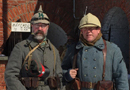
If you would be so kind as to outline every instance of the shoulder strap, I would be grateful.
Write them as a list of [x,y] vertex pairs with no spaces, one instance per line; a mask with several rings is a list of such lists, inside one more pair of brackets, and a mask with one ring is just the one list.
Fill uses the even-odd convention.
[[75,69],[76,68],[77,58],[77,54],[78,56],[79,49],[77,50],[76,48],[75,50],[74,59],[73,60],[72,69]]
[[[33,53],[32,52],[36,50],[42,43],[40,43],[32,49],[27,55],[24,60],[23,64],[21,65],[23,66],[27,60],[28,56],[30,58],[29,56]],[[30,66],[30,65],[29,64],[29,66]]]
[[102,49],[104,58],[103,69],[103,75],[102,76],[104,82],[105,74],[105,69],[106,63],[106,59],[107,47],[106,42],[107,41],[103,40],[105,46],[103,50]]
[[54,58],[54,64],[53,75],[55,74],[55,70],[56,60],[55,48],[54,48],[53,44],[51,44],[53,52]]

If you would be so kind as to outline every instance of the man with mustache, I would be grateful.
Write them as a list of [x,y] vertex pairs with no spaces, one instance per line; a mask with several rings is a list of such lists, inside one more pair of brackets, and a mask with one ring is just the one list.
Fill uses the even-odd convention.
[[[101,30],[101,25],[99,19],[94,15],[90,13],[89,13],[83,17],[80,22],[79,27],[80,31],[80,35],[78,43],[73,45],[69,46],[65,56],[62,63],[63,75],[64,78],[67,83],[66,87],[67,87],[68,90],[113,90],[113,85],[116,89],[117,90],[129,90],[128,81],[128,76],[126,67],[121,51],[118,46],[111,42],[110,42],[103,40]],[[77,81],[79,82],[77,83],[76,81],[74,84],[74,80]],[[80,78],[80,82],[79,80]]]
[[58,50],[54,47],[52,43],[48,40],[46,36],[47,36],[48,30],[50,23],[50,21],[47,15],[42,11],[42,7],[40,7],[38,11],[38,13],[34,14],[34,15],[31,20],[32,32],[28,39],[22,41],[15,45],[15,46],[9,58],[5,73],[5,80],[8,90],[59,90],[61,87],[61,82],[62,74],[61,63]]

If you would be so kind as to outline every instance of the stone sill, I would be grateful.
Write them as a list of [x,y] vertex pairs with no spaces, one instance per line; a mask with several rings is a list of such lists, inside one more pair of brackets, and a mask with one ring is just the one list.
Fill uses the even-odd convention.
[[6,56],[2,54],[0,54],[0,61],[7,61],[8,60],[8,56]]

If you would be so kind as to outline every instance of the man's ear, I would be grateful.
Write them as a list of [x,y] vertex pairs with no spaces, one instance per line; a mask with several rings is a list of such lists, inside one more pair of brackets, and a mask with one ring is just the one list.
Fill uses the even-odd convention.
[[98,28],[98,35],[101,31],[101,28]]
[[83,34],[83,32],[84,31],[80,30],[80,34]]
[[49,29],[49,25],[48,24],[47,29]]

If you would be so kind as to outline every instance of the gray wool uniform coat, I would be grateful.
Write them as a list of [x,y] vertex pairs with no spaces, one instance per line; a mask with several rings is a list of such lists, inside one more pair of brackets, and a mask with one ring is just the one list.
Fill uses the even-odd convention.
[[[103,68],[103,54],[102,49],[104,49],[104,45],[103,40],[101,37],[100,40],[97,41],[94,46],[84,46],[80,40],[76,46],[76,49],[80,49],[77,56],[77,66],[78,70],[77,77],[80,78],[81,81],[88,82],[96,83],[101,80],[102,80]],[[106,41],[107,47],[106,63],[105,74],[105,80],[115,80],[115,84],[116,90],[129,90],[128,81],[128,76],[126,66],[124,62],[124,60],[121,51],[118,46],[113,43]],[[72,69],[73,57],[74,57],[75,45],[70,45],[72,46],[69,46],[65,56],[62,63],[63,74],[64,78],[66,81],[67,82],[71,81],[72,79],[69,74],[69,70]],[[80,90],[97,90],[95,89],[91,89],[83,88]]]
[[[29,52],[29,48],[27,44],[27,42],[28,41],[29,44],[32,48],[36,46],[38,43],[33,41],[33,39],[31,35],[27,40],[26,42],[26,40],[21,41],[20,43],[16,44],[9,58],[5,72],[5,80],[8,90],[27,90],[22,84],[18,78],[17,76],[22,76],[26,77],[27,75],[23,72],[21,72],[22,66],[22,64],[26,56]],[[46,46],[42,45],[35,50],[32,54],[32,59],[37,60],[47,67],[49,68],[50,72],[49,76],[53,76],[54,62],[54,57],[53,53],[54,55],[52,48],[51,43],[48,39],[47,41],[47,45]],[[62,74],[61,63],[58,50],[55,48],[56,61],[55,70],[55,74],[58,74],[60,78],[62,78]],[[46,84],[42,86],[38,86],[38,88],[36,89],[27,89],[30,90],[51,90],[48,85],[47,86]],[[44,81],[42,82],[44,83]]]

